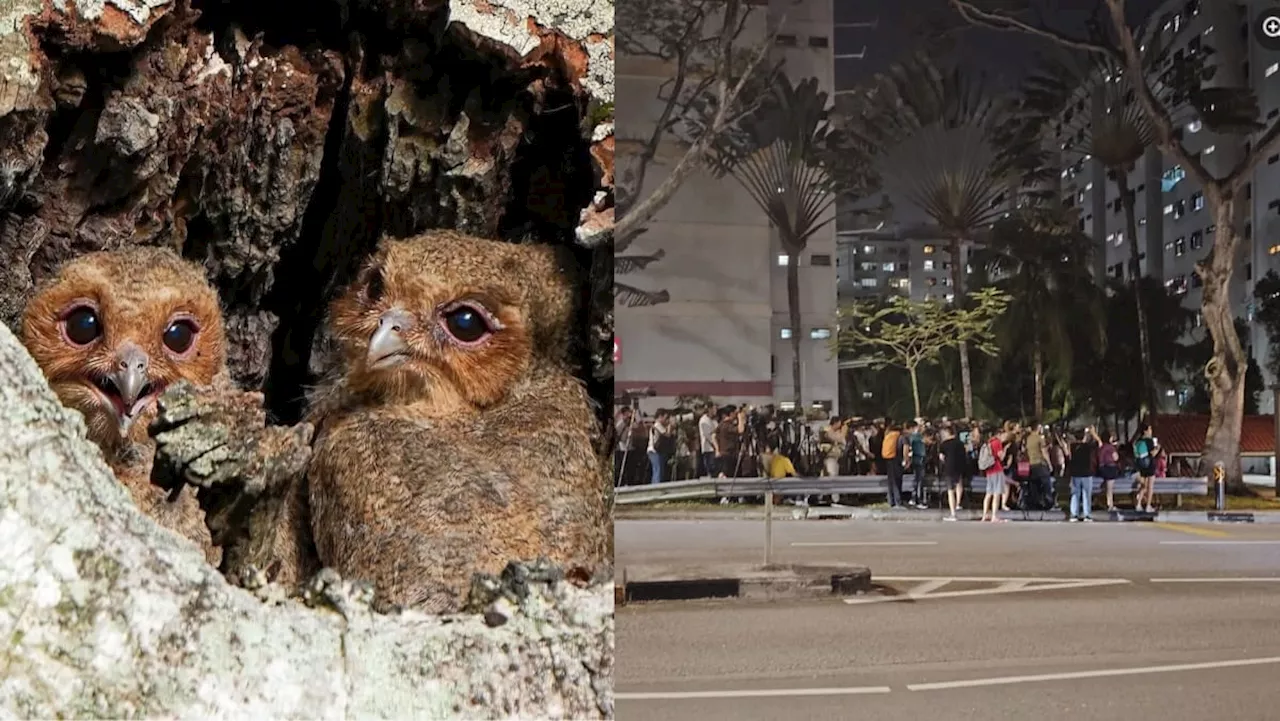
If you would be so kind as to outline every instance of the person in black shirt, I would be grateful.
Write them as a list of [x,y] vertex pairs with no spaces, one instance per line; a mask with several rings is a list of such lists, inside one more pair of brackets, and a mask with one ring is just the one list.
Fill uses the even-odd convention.
[[941,431],[942,442],[939,449],[940,470],[947,492],[951,514],[943,520],[955,521],[957,510],[961,502],[965,479],[968,475],[969,459],[965,444],[957,438],[954,431],[948,427]]
[[1068,456],[1068,472],[1071,478],[1070,522],[1084,521],[1091,522],[1091,497],[1099,445],[1095,442],[1096,434],[1092,428],[1087,428],[1081,436],[1074,438]]

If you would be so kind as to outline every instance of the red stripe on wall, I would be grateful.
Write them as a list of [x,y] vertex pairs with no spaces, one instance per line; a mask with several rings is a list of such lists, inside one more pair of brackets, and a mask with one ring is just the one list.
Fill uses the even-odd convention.
[[772,381],[615,381],[615,394],[652,388],[657,396],[703,395],[712,396],[773,397]]

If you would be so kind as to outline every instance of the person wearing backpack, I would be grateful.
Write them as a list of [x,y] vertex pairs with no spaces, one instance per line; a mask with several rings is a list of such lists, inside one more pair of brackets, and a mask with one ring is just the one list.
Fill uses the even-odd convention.
[[1008,438],[1008,432],[993,433],[991,438],[980,444],[978,451],[978,470],[986,479],[986,492],[983,500],[982,521],[1003,522],[997,515],[1005,492],[1004,469],[1002,462],[1004,443]]
[[900,426],[889,421],[886,425],[880,449],[881,454],[888,478],[888,497],[890,508],[899,508],[902,504],[902,486],[904,471],[904,460],[900,452],[902,444],[902,436]]
[[1148,424],[1144,424],[1139,437],[1133,444],[1135,462],[1140,480],[1139,489],[1135,497],[1135,510],[1140,511],[1144,510],[1148,513],[1153,513],[1155,462],[1155,457],[1158,450],[1158,444],[1153,435],[1153,428]]

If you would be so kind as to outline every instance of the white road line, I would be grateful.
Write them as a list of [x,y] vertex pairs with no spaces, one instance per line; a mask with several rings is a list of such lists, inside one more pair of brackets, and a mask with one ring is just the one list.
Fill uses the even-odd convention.
[[668,700],[779,697],[823,696],[846,695],[884,694],[892,692],[889,686],[864,687],[793,689],[752,689],[717,691],[615,693],[613,697],[617,700]]
[[937,545],[938,541],[850,541],[848,542],[794,542],[789,545],[796,547],[830,547],[853,546],[928,546]]
[[[842,599],[846,605],[856,605],[939,599],[988,595],[1000,595],[1014,593],[1053,590],[1064,590],[1127,584],[1132,582],[1126,579],[1063,579],[1047,582],[1043,579],[1027,579],[1000,579],[1005,581],[997,586],[972,590],[925,593],[914,590],[904,595],[894,596],[874,596]],[[885,578],[877,578],[873,576],[873,580],[890,580]],[[962,581],[967,579],[950,579]],[[926,588],[932,584],[925,584]]]
[[1280,540],[1225,540],[1223,541],[1160,541],[1160,545],[1280,545]]
[[1280,577],[1244,577],[1240,578],[1156,578],[1148,579],[1152,583],[1260,583],[1275,582],[1280,583]]
[[912,589],[908,594],[914,597],[923,596],[935,591],[951,582],[950,579],[935,579],[921,584]]
[[1269,658],[1246,659],[1199,663],[1117,669],[1109,669],[1020,676],[1015,676],[915,684],[907,684],[907,690],[914,691],[946,690],[952,689],[1051,681],[1070,680],[1204,670],[1275,664],[1280,664],[1280,657],[1267,657]]
[[873,581],[904,582],[916,581],[921,582],[944,579],[949,582],[976,583],[1009,583],[1018,582],[1041,583],[1072,583],[1088,581],[1127,582],[1123,579],[1109,578],[1064,578],[1042,577],[953,577],[927,576],[889,576],[873,575]]

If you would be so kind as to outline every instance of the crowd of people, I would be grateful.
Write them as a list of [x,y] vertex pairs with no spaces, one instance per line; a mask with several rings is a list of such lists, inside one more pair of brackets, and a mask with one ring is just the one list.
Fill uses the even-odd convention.
[[696,422],[696,433],[689,433],[682,446],[674,413],[660,409],[649,422],[639,420],[631,407],[620,409],[616,426],[615,483],[623,482],[628,457],[640,458],[637,428],[642,428],[650,484],[671,479],[685,458],[692,473],[703,477],[757,477],[879,475],[888,476],[888,504],[894,508],[929,508],[929,489],[946,488],[947,520],[955,520],[971,478],[982,479],[982,521],[1001,522],[1000,513],[1015,510],[1058,510],[1056,488],[1070,483],[1069,515],[1072,522],[1092,521],[1094,479],[1099,479],[1107,510],[1116,511],[1116,480],[1133,478],[1133,509],[1154,512],[1154,479],[1167,475],[1167,454],[1146,424],[1133,439],[1122,441],[1115,432],[1090,426],[1082,429],[1054,428],[1036,421],[989,424],[971,420],[915,419],[900,423],[891,420],[832,417],[815,432],[808,424],[792,425],[767,409],[709,404],[684,419]]

